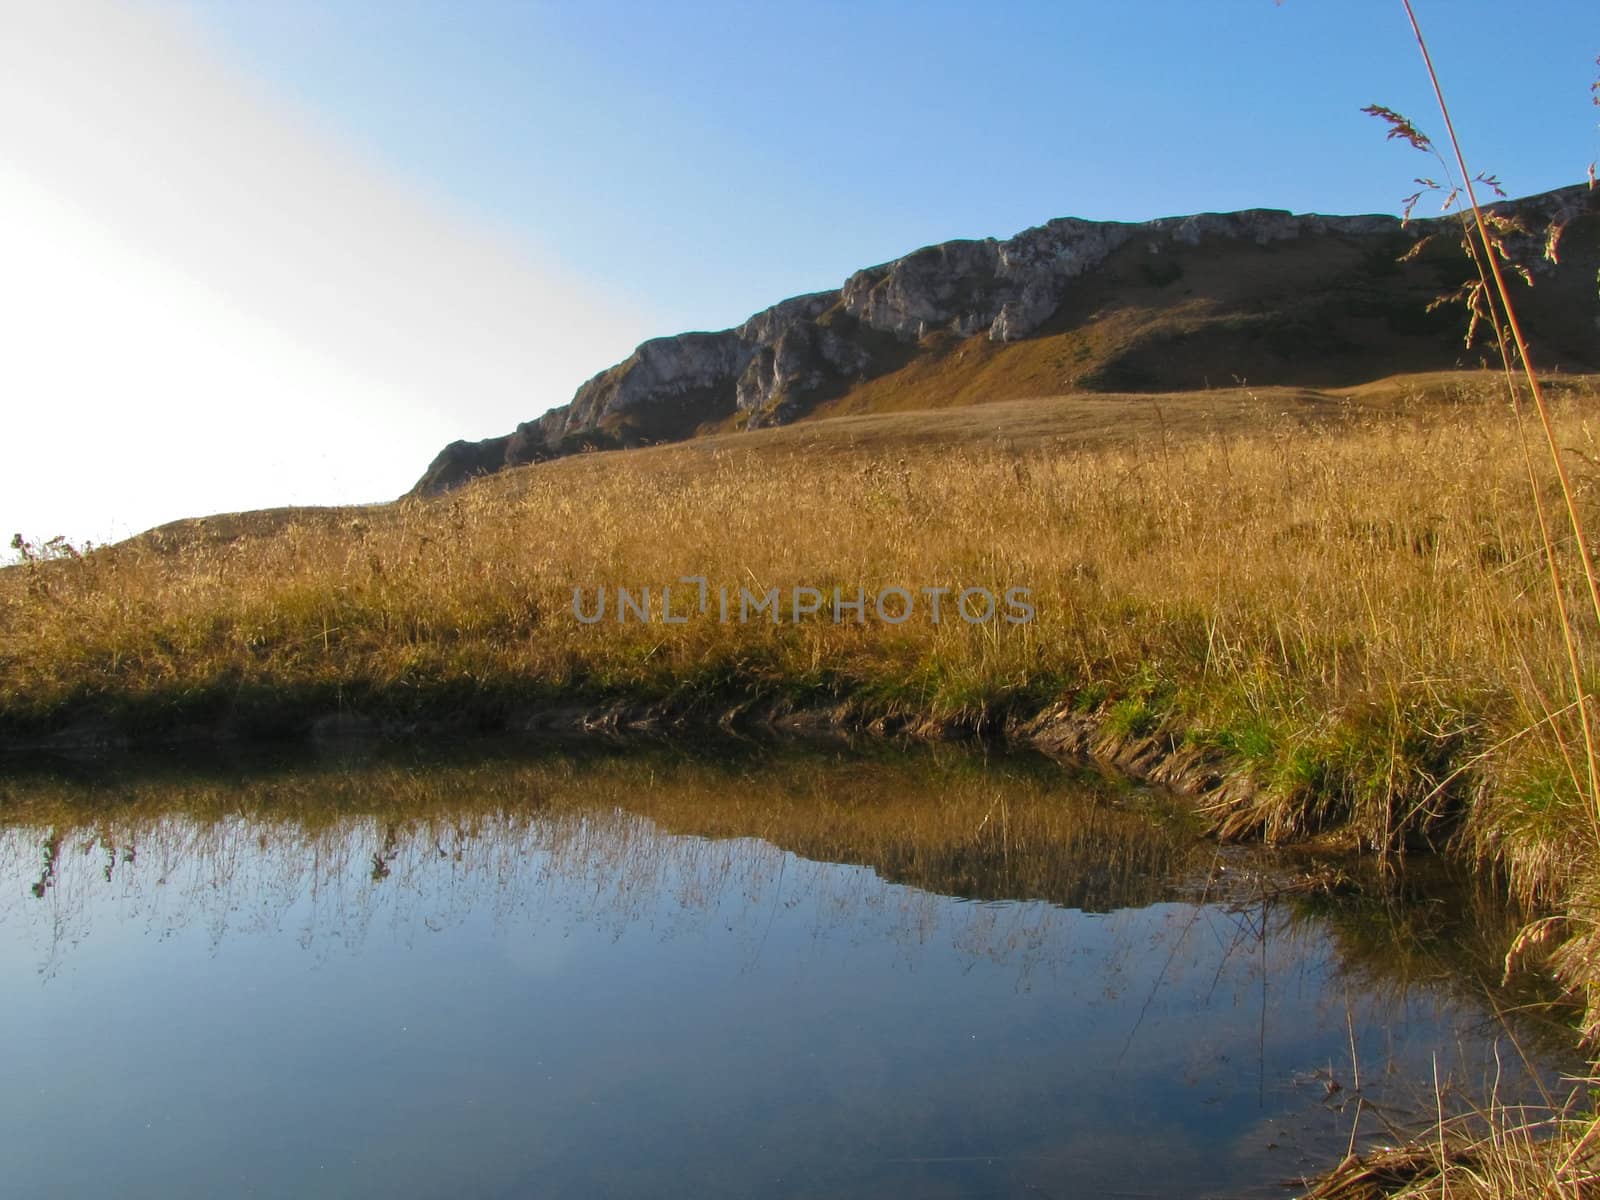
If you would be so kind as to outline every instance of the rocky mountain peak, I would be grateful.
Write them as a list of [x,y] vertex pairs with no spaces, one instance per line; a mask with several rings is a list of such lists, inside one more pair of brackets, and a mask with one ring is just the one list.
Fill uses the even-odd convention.
[[[1266,382],[1301,383],[1343,371],[1352,383],[1397,361],[1443,367],[1462,361],[1459,331],[1446,319],[1426,319],[1427,301],[1460,283],[1465,262],[1452,235],[1405,265],[1396,260],[1419,239],[1454,232],[1451,216],[1409,222],[1385,215],[1337,216],[1250,209],[1127,223],[1058,218],[1009,238],[949,241],[855,273],[837,290],[794,297],[756,314],[735,329],[652,339],[581,386],[571,400],[500,438],[453,443],[439,454],[412,491],[434,495],[482,474],[573,452],[687,438],[706,428],[753,428],[803,419],[817,405],[957,341],[980,339],[996,351],[1046,335],[1081,334],[1072,356],[1083,369],[1061,371],[1059,390],[1147,390],[1202,386],[1203,368],[1236,354],[1235,374]],[[1560,360],[1600,367],[1593,285],[1600,206],[1597,194],[1577,186],[1496,207],[1529,225],[1519,252],[1546,277],[1557,272],[1541,258],[1542,232],[1552,219],[1581,226],[1575,254],[1563,255],[1561,276],[1586,279],[1587,287],[1558,286],[1555,308],[1577,296],[1579,313],[1533,312]],[[1088,332],[1108,311],[1119,315],[1120,340]]]

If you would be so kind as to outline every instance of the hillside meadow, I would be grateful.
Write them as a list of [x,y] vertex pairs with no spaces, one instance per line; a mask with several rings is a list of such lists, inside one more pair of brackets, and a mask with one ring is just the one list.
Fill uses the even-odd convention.
[[[330,713],[370,719],[392,734],[528,728],[544,713],[644,702],[688,725],[809,711],[834,724],[945,735],[996,735],[1050,711],[1092,722],[1106,741],[1152,740],[1206,754],[1227,776],[1251,781],[1242,810],[1210,814],[1226,835],[1288,841],[1331,832],[1395,862],[1419,847],[1447,848],[1493,874],[1531,924],[1508,966],[1556,973],[1600,1032],[1600,830],[1574,779],[1583,752],[1529,479],[1528,429],[1492,377],[1452,374],[1397,378],[1345,392],[1242,388],[1167,396],[1069,396],[948,410],[848,417],[640,450],[582,455],[496,475],[441,497],[357,509],[283,510],[185,521],[94,551],[18,543],[19,564],[0,572],[0,739],[13,746],[223,736],[302,736]],[[1555,379],[1555,423],[1587,526],[1600,532],[1599,380]],[[960,620],[951,599],[969,589],[1025,590],[1032,620]],[[1573,590],[1578,657],[1600,684],[1600,636]],[[909,620],[881,620],[871,598],[896,586],[919,598]],[[784,611],[740,620],[738,596],[777,590]],[[616,588],[650,594],[649,619],[617,619]],[[832,613],[833,591],[867,598],[863,619]],[[793,615],[794,590],[815,589],[819,611]],[[932,620],[923,589],[948,589],[940,621]],[[1548,512],[1560,502],[1536,465]],[[592,618],[600,587],[611,597],[603,619]],[[735,597],[729,620],[718,614],[718,592]],[[666,585],[679,623],[661,620]]]
[[[0,573],[0,695],[9,739],[37,738],[74,725],[154,736],[204,723],[247,733],[293,732],[330,710],[396,720],[444,717],[489,725],[545,704],[648,698],[711,716],[758,700],[981,728],[1067,700],[1133,735],[1160,729],[1225,750],[1289,806],[1279,837],[1349,823],[1372,845],[1399,846],[1398,833],[1466,836],[1510,871],[1517,895],[1533,900],[1572,875],[1570,826],[1590,824],[1561,783],[1561,665],[1517,420],[1486,380],[1433,375],[1346,399],[1232,392],[1168,398],[1098,398],[1047,402],[962,410],[963,431],[909,414],[875,421],[869,438],[849,419],[679,446],[580,456],[486,479],[442,498],[355,510],[290,510],[182,523],[78,558],[62,548]],[[1564,382],[1559,420],[1591,517],[1596,503],[1592,379]],[[954,620],[949,603],[964,588],[1028,590],[1031,622]],[[870,599],[893,585],[920,595],[909,621],[878,620]],[[782,620],[738,620],[738,589],[782,596]],[[661,621],[660,589],[686,577],[705,578],[712,603],[698,612],[694,585],[678,585],[674,625]],[[616,620],[615,588],[652,592],[652,620]],[[830,612],[833,591],[869,597],[864,621]],[[613,596],[605,620],[585,625],[574,612],[574,588],[590,616],[602,585]],[[822,611],[791,620],[793,588],[816,588]],[[920,597],[923,588],[951,588],[938,623]],[[1084,404],[1102,409],[1104,436],[1077,416]],[[729,621],[719,619],[715,595],[724,587],[736,599]],[[1586,662],[1597,661],[1594,630],[1580,627]]]

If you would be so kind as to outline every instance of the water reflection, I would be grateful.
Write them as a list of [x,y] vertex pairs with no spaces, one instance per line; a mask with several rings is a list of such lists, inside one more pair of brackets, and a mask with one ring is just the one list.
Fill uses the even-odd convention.
[[[0,1141],[15,1187],[80,1192],[113,1160],[126,1194],[525,1195],[1102,1195],[1108,1190],[1201,1196],[1265,1185],[1336,1160],[1351,1136],[1356,1092],[1394,1123],[1423,1114],[1435,1055],[1463,1086],[1493,1068],[1493,996],[1482,989],[1507,926],[1453,896],[1317,901],[1285,888],[1301,864],[1219,853],[1157,798],[1063,776],[1048,765],[947,753],[873,759],[847,754],[557,752],[427,760],[130,765],[113,771],[23,773],[0,785],[0,953],[7,1011],[35,1037],[12,1048],[14,1087],[0,1099]],[[1548,1075],[1560,1058],[1554,1041],[1541,1043]]]

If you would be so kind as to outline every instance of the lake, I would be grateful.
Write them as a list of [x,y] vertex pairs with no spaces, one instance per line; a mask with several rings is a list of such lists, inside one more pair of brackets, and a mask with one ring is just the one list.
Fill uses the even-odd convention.
[[1496,1015],[1531,999],[1498,989],[1499,962],[1517,924],[1468,882],[1413,862],[1402,891],[1365,865],[1308,853],[1219,847],[1204,840],[1181,803],[1027,756],[824,746],[470,745],[426,752],[357,743],[315,751],[13,762],[0,777],[0,1010],[6,1014],[0,1141],[6,1194],[151,1196],[1008,1197],[1283,1195],[1345,1154],[1498,1087],[1501,1101],[1530,1099],[1584,1065],[1553,1020]]

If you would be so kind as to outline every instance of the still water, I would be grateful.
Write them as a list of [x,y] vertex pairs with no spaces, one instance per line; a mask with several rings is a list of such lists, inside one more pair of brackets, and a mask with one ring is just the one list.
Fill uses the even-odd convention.
[[1409,897],[1314,898],[1298,887],[1305,859],[1217,849],[1161,799],[1022,758],[722,748],[710,755],[560,748],[418,756],[392,750],[281,760],[29,765],[0,777],[0,1161],[8,1196],[1028,1197],[1287,1195],[1302,1176],[1434,1110],[1436,1074],[1451,1105],[1495,1082],[1510,1100],[1581,1066],[1545,1028],[1495,1018],[1518,1000],[1488,986],[1512,927],[1443,880]]

